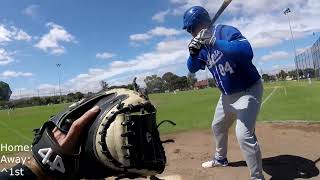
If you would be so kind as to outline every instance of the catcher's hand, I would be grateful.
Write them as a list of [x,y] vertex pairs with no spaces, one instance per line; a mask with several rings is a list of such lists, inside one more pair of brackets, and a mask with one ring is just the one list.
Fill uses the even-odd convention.
[[97,114],[100,110],[99,106],[94,106],[93,108],[89,110],[78,119],[72,123],[72,124],[67,134],[61,132],[58,128],[54,128],[52,132],[54,137],[63,150],[69,153],[73,153],[78,151],[80,146],[79,145],[80,140],[79,136],[86,125],[93,121],[98,114]]
[[[60,147],[62,151],[66,152],[67,153],[73,153],[79,151],[80,145],[79,146],[80,139],[79,135],[83,130],[84,127],[89,123],[93,121],[98,114],[97,114],[100,110],[98,106],[94,106],[93,108],[89,110],[73,123],[68,133],[66,134],[62,132],[57,128],[54,128],[52,132],[54,139]],[[29,165],[28,163],[28,166],[36,175],[39,179],[56,179],[48,174],[44,173],[38,163],[33,159]]]
[[[42,128],[36,131],[36,135],[33,144],[33,155],[35,159],[39,164],[44,172],[61,179],[98,178],[104,178],[110,176],[127,177],[131,178],[152,176],[163,172],[166,161],[165,152],[160,139],[156,123],[156,109],[147,98],[140,93],[125,89],[116,89],[97,94],[92,97],[71,106],[69,108],[55,116],[45,123]],[[89,109],[96,105],[99,106],[101,110],[94,122],[84,126],[76,120]],[[82,140],[78,142],[69,143],[68,139],[76,136]],[[81,135],[77,133],[76,128],[84,129]],[[80,149],[74,149],[74,147],[79,147],[80,144]]]

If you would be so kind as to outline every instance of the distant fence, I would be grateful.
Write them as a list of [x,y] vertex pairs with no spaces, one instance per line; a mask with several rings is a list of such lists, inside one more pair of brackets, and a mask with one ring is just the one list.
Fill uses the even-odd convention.
[[[11,95],[10,99],[20,99],[36,97],[47,97],[56,96],[60,96],[60,92],[55,90],[51,92],[43,92],[40,90],[36,91],[35,91],[31,93],[29,92],[19,91],[14,94],[15,95]],[[61,96],[66,95],[70,93],[75,93],[79,91],[69,91],[63,90],[65,91],[61,91]]]
[[296,59],[296,63],[297,69],[299,72],[300,78],[306,78],[309,74],[311,77],[318,78],[319,80],[320,76],[320,37],[313,45],[313,46],[309,48],[302,53],[296,56],[295,61]]

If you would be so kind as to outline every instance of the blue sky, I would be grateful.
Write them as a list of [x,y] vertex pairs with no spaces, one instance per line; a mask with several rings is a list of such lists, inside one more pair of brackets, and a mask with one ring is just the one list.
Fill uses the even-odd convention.
[[[99,81],[103,80],[112,85],[127,84],[132,81],[134,76],[138,76],[138,81],[142,83],[145,76],[153,74],[161,75],[168,71],[181,75],[187,75],[186,60],[188,55],[187,46],[191,36],[181,30],[183,12],[188,8],[194,5],[204,6],[213,16],[222,0],[164,0],[150,1],[146,0],[124,1],[70,1],[54,0],[48,1],[32,1],[0,0],[0,79],[9,83],[13,92],[13,97],[36,94],[53,93],[58,91],[59,73],[61,82],[61,87],[64,92],[79,91],[97,91],[99,87]],[[318,24],[320,3],[318,0],[285,0],[281,1],[257,0],[240,1],[242,0],[234,0],[217,23],[221,23],[236,26],[250,41],[254,49],[255,56],[253,61],[257,68],[263,72],[275,73],[281,69],[294,69],[292,44],[291,44],[287,17],[282,13],[285,8],[290,7],[292,11],[290,14],[297,51],[301,52],[312,44],[319,36],[320,24]],[[202,80],[205,76],[205,71],[197,73],[197,77]],[[61,68],[57,68],[56,64],[61,64]]]

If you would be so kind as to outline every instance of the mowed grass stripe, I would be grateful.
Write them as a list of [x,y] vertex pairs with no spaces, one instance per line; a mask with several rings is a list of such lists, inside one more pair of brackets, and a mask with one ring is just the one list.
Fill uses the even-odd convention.
[[[30,142],[26,138],[30,139],[33,140],[33,129],[41,127],[44,122],[48,120],[51,116],[56,114],[65,108],[66,104],[57,104],[59,105],[43,106],[38,106],[23,108],[17,108],[9,114],[7,110],[0,111],[0,118],[1,124],[7,125],[7,127],[0,126],[0,143],[21,144],[30,144]],[[25,139],[13,133],[9,130],[12,129],[26,137]]]
[[320,82],[314,82],[310,85],[306,82],[287,82],[271,84],[267,84],[266,87],[275,86],[279,86],[278,90],[274,93],[271,99],[264,105],[259,117],[259,120],[267,121],[278,120],[288,121],[289,120],[295,120],[316,121],[320,121],[320,113],[319,109],[320,101]]
[[261,104],[261,108],[265,102],[266,103],[269,99],[269,97],[270,99],[273,94],[278,88],[278,86],[275,86],[270,94],[264,99],[263,100]]
[[[177,92],[177,94],[169,93],[151,94],[150,98],[157,107],[157,117],[158,121],[168,119],[175,121],[178,125],[174,127],[165,124],[160,127],[161,132],[168,133],[193,129],[197,128],[210,128],[216,104],[219,98],[220,94],[219,90],[215,88],[207,88],[207,89],[187,91]],[[286,121],[291,120],[320,121],[320,113],[319,109],[320,101],[320,82],[314,82],[311,86],[306,82],[280,82],[276,83],[268,83],[264,84],[264,101],[277,86],[278,88],[272,95],[264,105],[257,120],[267,121],[278,120]],[[6,124],[9,128],[0,125],[0,143],[21,144],[29,144],[30,142],[25,139],[20,137],[8,129],[13,129],[28,138],[33,139],[32,129],[40,127],[44,122],[48,120],[51,115],[54,115],[65,108],[68,104],[60,104],[49,106],[39,106],[24,108],[18,108],[9,116],[6,110],[0,111],[0,121]]]

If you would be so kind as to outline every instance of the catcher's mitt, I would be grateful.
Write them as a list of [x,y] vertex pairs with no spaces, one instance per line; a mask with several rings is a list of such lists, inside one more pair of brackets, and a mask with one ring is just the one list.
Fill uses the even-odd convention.
[[[66,110],[53,117],[43,125],[41,129],[36,130],[36,135],[33,144],[33,155],[44,171],[62,179],[97,178],[103,178],[111,176],[116,176],[120,178],[128,177],[129,178],[153,176],[164,171],[166,160],[165,152],[162,143],[169,141],[160,141],[159,134],[156,123],[156,110],[146,96],[139,92],[126,89],[115,89],[113,90],[101,92],[87,99],[72,105]],[[74,154],[67,154],[61,150],[52,137],[52,129],[56,127],[63,132],[67,133],[73,121],[77,119],[94,105],[98,105],[101,111],[93,123],[87,127],[81,142],[81,146],[78,153]]]

